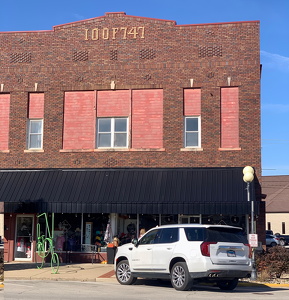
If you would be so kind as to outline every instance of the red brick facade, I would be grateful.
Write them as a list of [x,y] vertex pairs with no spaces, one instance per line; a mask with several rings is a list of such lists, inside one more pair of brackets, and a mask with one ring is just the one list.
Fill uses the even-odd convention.
[[[190,25],[178,25],[173,21],[128,16],[124,13],[108,13],[101,17],[55,26],[52,30],[32,32],[0,32],[0,151],[1,169],[20,169],[151,168],[223,168],[251,166],[256,170],[256,177],[260,177],[261,168],[260,121],[260,64],[259,21]],[[113,119],[127,117],[127,146],[119,149],[98,147],[98,119],[107,117]],[[27,146],[27,128],[28,118],[43,118],[43,148],[29,150]],[[185,147],[184,117],[198,117],[200,136],[199,147]],[[10,257],[15,249],[13,242],[15,232],[10,215],[6,214],[8,248]],[[187,198],[186,206],[203,200]],[[257,229],[264,228],[263,211]],[[40,186],[37,200],[42,199]],[[236,210],[231,214],[227,213],[228,219],[235,214]],[[226,188],[227,182],[222,182],[222,189]],[[259,201],[261,192],[257,191],[256,196]],[[109,209],[106,213],[119,213]],[[240,194],[245,192],[241,184]],[[28,199],[18,199],[16,194],[15,201]],[[187,187],[191,184],[188,177]],[[138,215],[144,212],[136,211]]]
[[[252,165],[260,175],[260,91],[259,21],[212,24],[190,25],[178,25],[171,21],[128,16],[123,13],[108,13],[102,17],[56,26],[52,30],[35,32],[0,32],[0,69],[1,98],[6,99],[10,94],[10,116],[8,154],[4,143],[1,148],[1,168],[49,168],[160,167],[224,167]],[[160,91],[163,95],[163,106],[151,107],[156,115],[163,114],[162,123],[155,124],[155,128],[141,128],[150,132],[158,128],[158,146],[162,152],[149,144],[143,152],[136,143],[126,151],[95,151],[91,140],[94,132],[82,132],[87,140],[80,149],[85,151],[70,151],[81,137],[74,136],[77,132],[66,133],[65,128],[67,122],[81,121],[81,112],[69,120],[64,114],[66,108],[65,95],[71,91],[86,92],[113,90],[129,90],[133,94],[145,89]],[[221,148],[221,87],[239,87],[239,150],[225,150]],[[201,139],[203,151],[181,151],[184,147],[183,119],[184,115],[184,89],[197,88],[201,90]],[[26,137],[29,96],[31,92],[44,93],[44,127],[43,152],[27,152]],[[132,110],[142,111],[142,106],[148,108],[146,99],[137,101],[137,110],[132,102]],[[97,118],[94,110],[88,118]],[[117,109],[127,109],[115,103]],[[67,134],[76,139],[68,141]],[[1,110],[7,108],[1,101]],[[101,105],[100,111],[105,111],[105,105]],[[93,109],[92,99],[88,105]],[[152,113],[150,122],[155,121]],[[139,136],[145,138],[144,131]],[[151,104],[157,105],[154,99]]]

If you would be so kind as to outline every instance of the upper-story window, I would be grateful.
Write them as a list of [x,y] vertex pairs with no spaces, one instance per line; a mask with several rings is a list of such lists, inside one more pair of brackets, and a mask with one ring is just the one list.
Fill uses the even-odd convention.
[[195,88],[193,89],[184,89],[184,148],[201,148],[201,88]]
[[43,145],[43,120],[36,120],[30,119],[28,123],[28,149],[42,149]]
[[97,148],[128,148],[128,118],[99,118],[97,128]]
[[200,147],[200,117],[185,117],[185,147]]
[[30,93],[29,96],[28,120],[27,129],[27,149],[30,150],[42,150],[43,148],[43,130],[44,108],[44,93]]

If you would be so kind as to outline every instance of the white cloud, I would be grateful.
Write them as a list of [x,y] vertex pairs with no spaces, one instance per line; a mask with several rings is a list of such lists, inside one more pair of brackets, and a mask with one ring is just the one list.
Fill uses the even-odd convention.
[[73,17],[78,20],[82,20],[87,19],[85,17],[76,13],[75,14],[74,12]]
[[265,51],[261,51],[261,62],[262,64],[267,66],[268,67],[278,69],[284,71],[289,71],[289,57],[282,56],[278,54],[270,53]]
[[288,113],[289,111],[289,104],[274,104],[266,103],[268,104],[264,103],[266,104],[262,104],[262,110],[271,111],[269,112],[276,113]]

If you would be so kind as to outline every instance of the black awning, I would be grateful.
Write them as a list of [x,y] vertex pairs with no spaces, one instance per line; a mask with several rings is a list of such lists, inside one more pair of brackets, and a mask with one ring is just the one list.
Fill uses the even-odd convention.
[[[180,168],[158,169],[145,169],[69,169],[35,170],[0,170],[0,201],[5,203],[5,212],[27,212],[84,213],[119,213],[166,214],[232,214],[237,215],[250,214],[251,207],[247,199],[246,185],[243,181],[243,168]],[[251,196],[255,198],[254,184],[250,184]],[[256,203],[255,212],[259,212],[259,202]]]

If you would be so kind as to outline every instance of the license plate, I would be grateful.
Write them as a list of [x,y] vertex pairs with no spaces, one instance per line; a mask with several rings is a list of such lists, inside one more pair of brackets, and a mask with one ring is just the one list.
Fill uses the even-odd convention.
[[228,250],[227,252],[227,256],[230,257],[236,257],[236,254],[234,250]]

